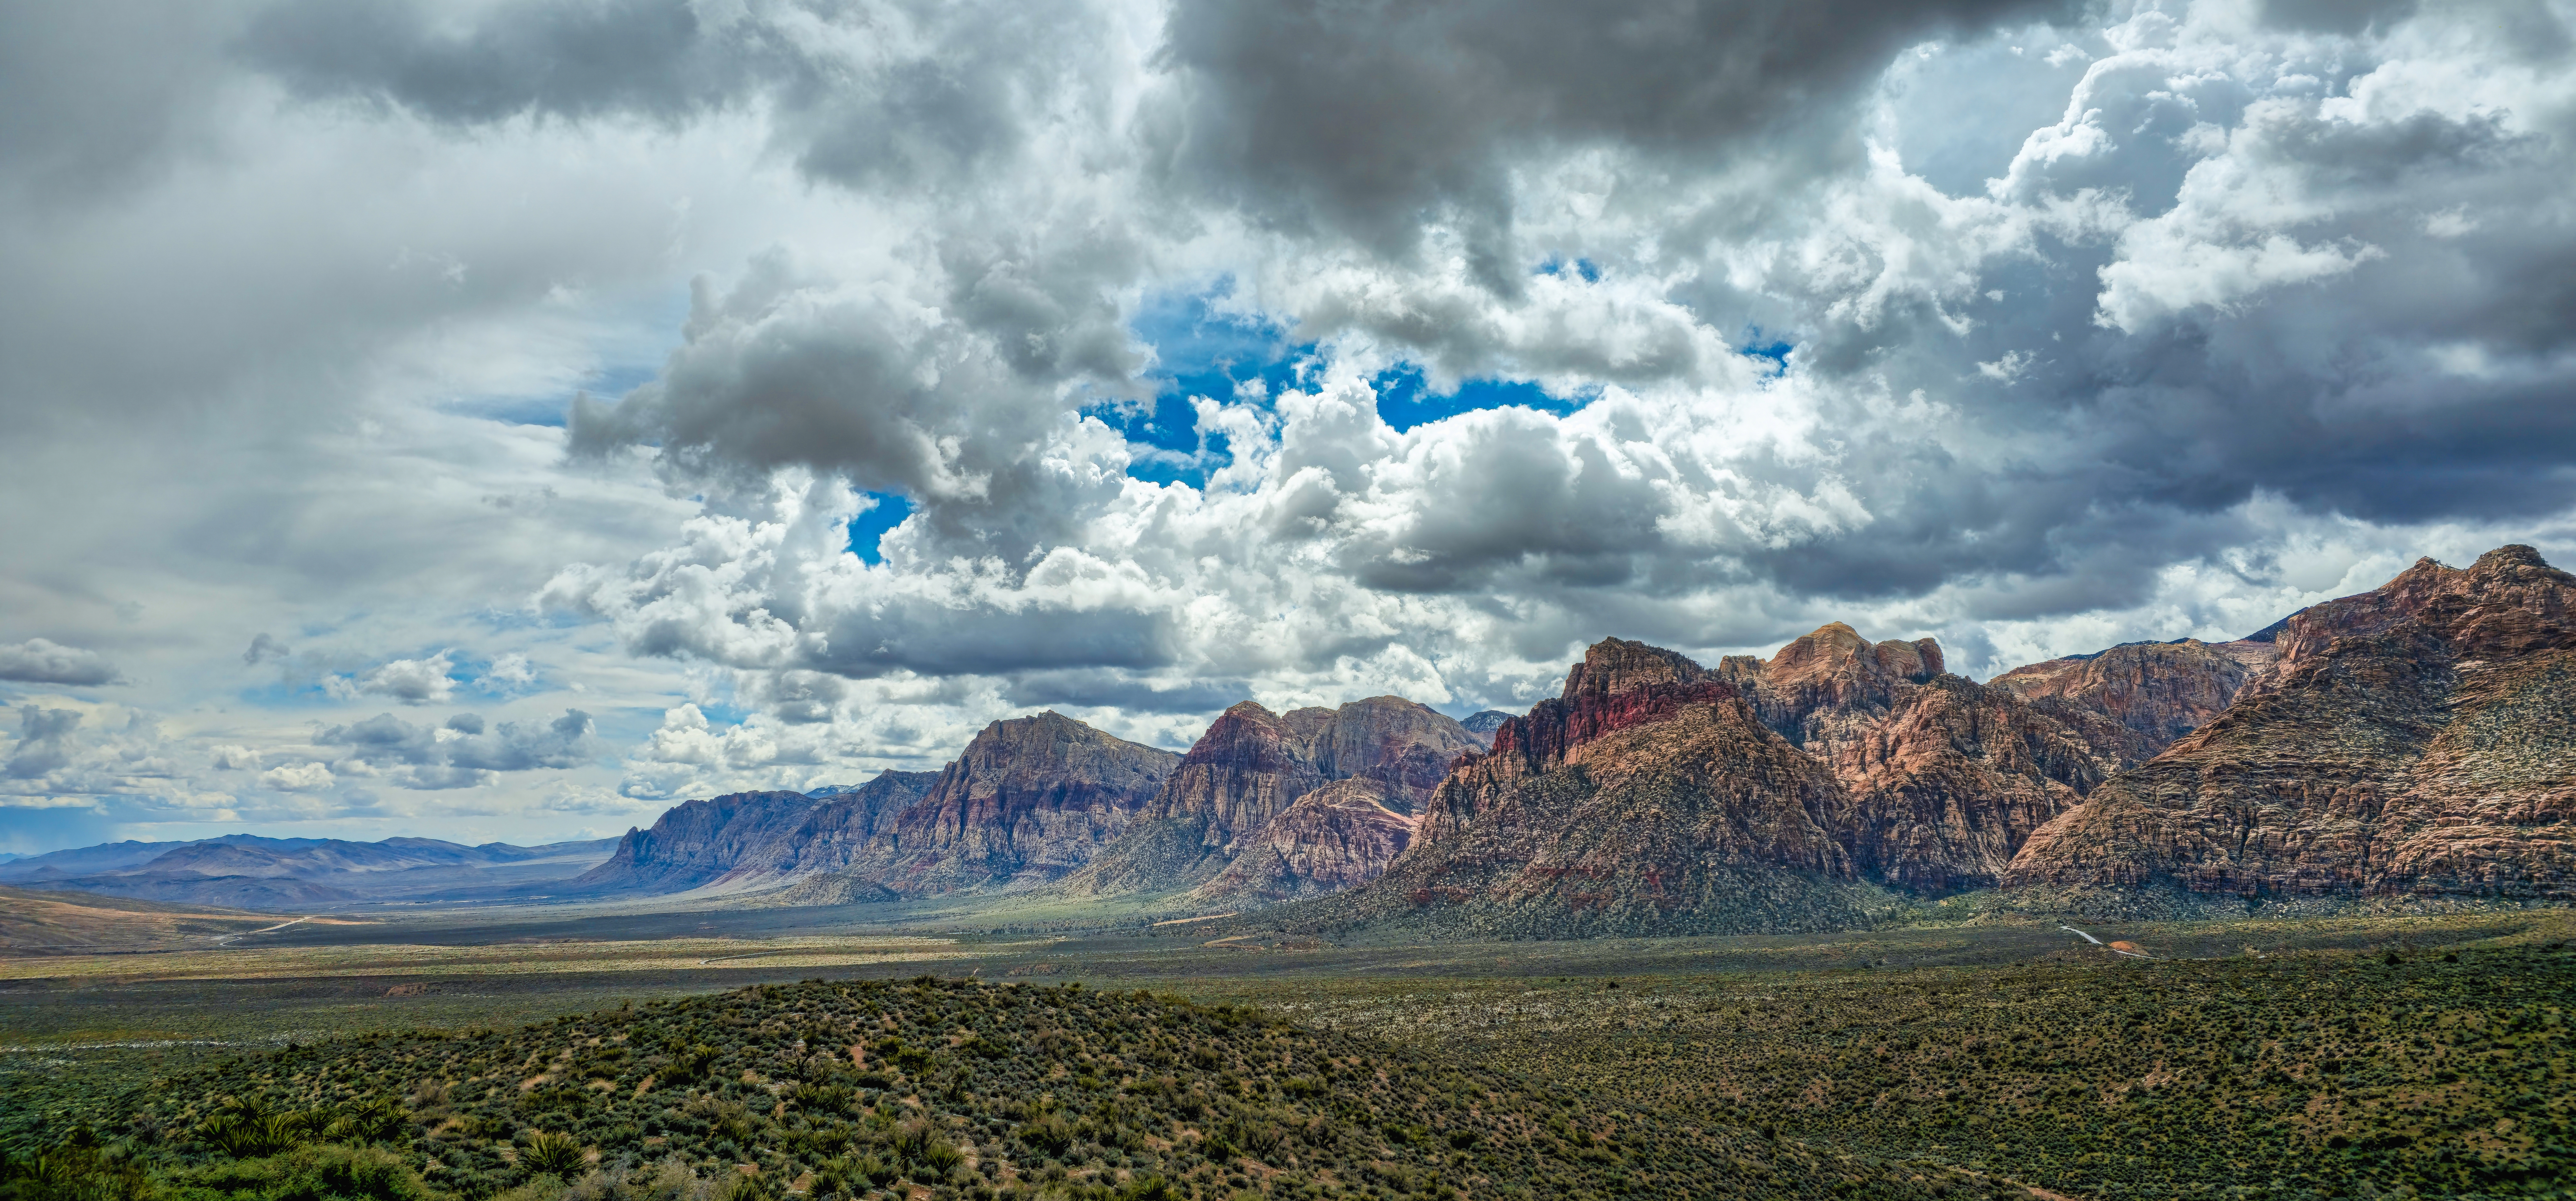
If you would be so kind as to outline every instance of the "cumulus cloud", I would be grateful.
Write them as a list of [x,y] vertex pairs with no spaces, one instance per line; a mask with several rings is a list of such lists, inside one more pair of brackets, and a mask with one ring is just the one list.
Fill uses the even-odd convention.
[[326,727],[313,736],[312,745],[339,750],[341,757],[328,766],[342,775],[382,776],[398,787],[420,790],[467,788],[490,783],[500,773],[578,767],[600,753],[590,713],[568,708],[561,717],[545,724],[505,721],[488,725],[478,714],[458,714],[440,726],[415,725],[387,713],[360,722]]
[[[62,737],[12,739],[40,787],[146,788],[116,762],[213,763],[274,794],[316,759],[334,782],[272,802],[314,811],[366,787],[564,789],[570,805],[847,781],[884,766],[935,767],[989,719],[1054,705],[1132,738],[1179,746],[1230,700],[1323,704],[1386,691],[1460,709],[1525,706],[1591,638],[1639,636],[1701,653],[1762,650],[1831,618],[1881,637],[1938,635],[1972,671],[2139,637],[2239,634],[2426,552],[2461,557],[2508,539],[2576,555],[2575,238],[2562,216],[2576,84],[2565,4],[2162,0],[1541,5],[1465,0],[1398,6],[505,0],[453,10],[405,0],[193,6],[157,24],[133,4],[44,17],[0,54],[1,111],[80,114],[0,126],[3,230],[1,258],[35,301],[0,299],[0,424],[55,434],[147,406],[295,449],[120,517],[225,602],[199,624],[231,676],[167,691],[173,712],[238,692],[241,660],[278,671],[250,705],[332,703],[316,744],[247,719],[177,753],[73,697],[41,702],[84,717]],[[117,587],[11,576],[0,603],[123,648],[200,636],[110,626]],[[366,717],[362,706],[451,704],[460,685],[503,699],[577,688],[600,722]],[[121,26],[162,30],[124,55],[91,55]],[[64,564],[101,536],[37,531]],[[0,479],[73,481],[55,454]],[[167,463],[226,462],[174,434]],[[374,647],[474,647],[382,662]]]
[[95,686],[119,682],[121,673],[97,652],[55,643],[43,638],[33,638],[16,645],[0,644],[0,680],[56,685]]
[[325,681],[326,690],[340,699],[354,699],[369,695],[390,697],[410,706],[447,701],[457,682],[447,674],[453,669],[452,652],[443,650],[425,659],[400,659],[389,661],[359,674],[334,676]]
[[258,780],[263,786],[284,792],[313,792],[327,790],[335,784],[336,779],[326,765],[318,762],[283,766],[261,773]]
[[[2519,366],[2468,384],[2428,334],[2461,324],[2424,295],[2510,292],[2528,256],[2576,252],[2549,214],[2550,179],[2568,166],[2541,124],[2568,99],[2563,78],[2411,19],[2402,5],[2350,29],[2285,10],[2269,28],[2208,5],[2128,8],[2094,31],[2025,27],[2037,8],[1920,9],[1852,38],[1852,14],[1708,5],[1708,36],[1772,48],[1758,64],[1699,46],[1704,27],[1602,19],[1563,29],[1504,6],[1420,6],[1389,30],[1283,8],[1178,10],[1137,114],[1149,177],[1238,217],[1240,276],[1214,304],[1286,324],[1319,348],[1291,388],[1197,401],[1202,482],[1144,484],[1134,468],[1158,456],[1048,377],[1016,373],[994,331],[954,320],[915,274],[851,279],[762,259],[730,294],[700,289],[681,351],[626,403],[577,411],[573,444],[587,453],[649,440],[674,478],[731,483],[731,499],[662,555],[559,575],[546,601],[615,624],[629,649],[736,668],[742,696],[788,722],[816,722],[852,704],[813,679],[980,678],[1005,698],[1088,697],[1129,716],[1243,687],[1316,687],[1351,674],[1404,683],[1426,699],[1510,702],[1575,641],[1617,628],[1699,648],[1758,646],[1839,605],[1993,645],[1981,626],[2133,606],[2175,567],[2262,542],[2253,504],[2410,523],[2564,512],[2569,441],[2564,360],[2501,320],[2468,337]],[[1895,147],[1942,147],[1892,103],[1895,50],[1940,35],[1909,56],[2019,54],[2061,109],[1999,145],[1983,187],[1933,186]],[[1573,413],[1499,407],[1400,430],[1377,372],[1410,361],[1438,387],[1496,370],[1573,399]],[[835,482],[918,497],[923,510],[879,541],[880,565],[852,560],[834,535],[861,502]],[[725,734],[685,720],[657,734],[651,762],[708,762]],[[1833,129],[1847,152],[1801,155],[1765,139]],[[1789,350],[1775,362],[1744,353],[1745,314]],[[2518,230],[2504,254],[2460,245],[2500,225]],[[1529,269],[1536,247],[1586,264]]]

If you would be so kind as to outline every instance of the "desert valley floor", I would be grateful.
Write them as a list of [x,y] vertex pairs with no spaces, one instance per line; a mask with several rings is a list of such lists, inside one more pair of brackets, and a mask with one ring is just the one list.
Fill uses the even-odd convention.
[[[114,954],[35,940],[64,934],[27,928],[19,892],[0,969],[0,1138],[175,1137],[179,1115],[151,1108],[163,1098],[231,1099],[264,1087],[289,1106],[318,1074],[308,1061],[406,1041],[517,1037],[583,1015],[652,1012],[679,998],[759,997],[880,980],[899,995],[1138,998],[1336,1039],[1344,1056],[1487,1074],[1538,1097],[1521,1123],[1488,1132],[1354,1109],[1346,1084],[1232,1061],[1218,1081],[1232,1103],[1317,1113],[1348,1129],[1276,1147],[1213,1146],[1215,1121],[1174,1122],[1198,1153],[1102,1116],[1172,1078],[1151,1059],[1059,1065],[1040,1096],[994,1096],[932,1061],[849,1081],[854,1146],[837,1150],[795,1069],[743,1068],[774,1107],[732,1105],[739,1135],[672,1178],[663,1117],[585,1126],[528,1108],[545,1087],[495,1088],[482,1103],[399,1078],[421,1136],[398,1141],[432,1185],[514,1187],[513,1198],[563,1195],[564,1180],[530,1180],[531,1130],[571,1128],[596,1196],[802,1196],[854,1169],[851,1195],[1490,1196],[2434,1197],[2557,1195],[2576,1168],[2569,1082],[2576,1069],[2576,915],[2553,907],[2301,920],[2092,924],[1977,910],[1974,896],[1908,924],[1834,934],[1557,941],[1332,944],[1219,916],[1162,922],[1003,906],[866,905],[782,910],[641,905],[349,917],[188,932],[118,927],[114,909],[94,911],[88,939],[127,938]],[[939,1113],[961,1164],[945,1170],[867,1146],[868,1120]],[[602,1090],[648,1088],[600,1067]],[[1507,1109],[1497,1090],[1473,1108],[1486,1119]],[[1055,1143],[1042,1123],[1059,1110],[1071,1124]],[[1494,1160],[1509,1139],[1530,1157]]]

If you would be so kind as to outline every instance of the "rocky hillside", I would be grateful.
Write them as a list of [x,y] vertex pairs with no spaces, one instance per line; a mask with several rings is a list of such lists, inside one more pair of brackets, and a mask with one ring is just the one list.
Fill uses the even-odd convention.
[[2169,642],[2129,643],[2103,651],[2018,667],[1988,682],[2026,700],[2057,699],[2080,708],[2106,713],[2139,735],[2150,755],[2212,720],[2232,701],[2245,682],[2278,657],[2278,647],[2268,635],[2212,645],[2188,638]]
[[1887,895],[1864,884],[1841,832],[1852,823],[1848,797],[1828,768],[1764,724],[1739,688],[1674,652],[1611,638],[1594,646],[1570,673],[1563,693],[1497,729],[1492,751],[1455,769],[1426,806],[1412,846],[1373,885],[1289,911],[1289,921],[1324,926],[1389,925],[1436,933],[1496,937],[1826,929],[1863,922]]
[[607,861],[573,882],[575,890],[665,893],[688,890],[710,882],[732,870],[758,849],[799,827],[816,802],[800,793],[785,791],[738,793],[685,802],[664,812],[649,830],[630,829]]
[[2277,661],[2250,679],[2220,716],[2036,832],[2002,881],[2025,900],[2126,912],[2382,897],[2576,899],[2576,587],[2576,578],[2549,566],[2528,546],[2491,551],[2464,571],[2424,559],[2377,590],[2305,609],[2279,629]]
[[1307,793],[1239,844],[1232,861],[1194,895],[1209,900],[1269,901],[1343,891],[1374,880],[1410,845],[1418,819],[1393,807],[1387,787],[1379,781],[1358,778],[1333,782]]
[[987,727],[931,782],[924,798],[887,818],[844,868],[819,873],[800,883],[790,898],[811,903],[864,898],[875,888],[908,897],[980,889],[1018,888],[1051,882],[1081,867],[1126,829],[1135,813],[1157,795],[1182,758],[1169,752],[1120,739],[1050,710],[1031,717],[998,721]]
[[[1197,742],[1125,836],[1066,884],[1087,894],[1169,891],[1209,883],[1228,871],[1257,837],[1265,858],[1228,879],[1219,891],[1228,896],[1289,896],[1341,887],[1373,877],[1408,841],[1412,810],[1438,787],[1454,760],[1483,746],[1457,722],[1424,706],[1383,695],[1329,709],[1309,707],[1278,715],[1249,700],[1226,711]],[[1341,791],[1285,826],[1276,825],[1304,797],[1340,780],[1366,785]]]
[[667,893],[705,887],[749,888],[805,874],[845,867],[858,857],[890,817],[921,799],[937,777],[934,773],[888,771],[863,785],[799,793],[783,791],[741,793],[685,802],[665,812],[649,830],[630,830],[609,860],[574,883],[588,891]]
[[2114,772],[2150,755],[2144,739],[2112,717],[2079,701],[2032,702],[2011,691],[1949,674],[1935,640],[1868,642],[1848,625],[1834,622],[1787,644],[1769,661],[1734,655],[1722,661],[1718,672],[1744,694],[1763,723],[1830,770],[1849,798],[1846,820],[1833,831],[1864,876],[1892,886],[1931,894],[1992,885],[2032,830],[2067,809]]

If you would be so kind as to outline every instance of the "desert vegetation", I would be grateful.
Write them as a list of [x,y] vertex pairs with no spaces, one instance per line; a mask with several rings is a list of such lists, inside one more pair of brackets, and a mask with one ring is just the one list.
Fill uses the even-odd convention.
[[217,1198],[507,1198],[1004,1197],[1124,1198],[1786,1195],[2019,1196],[2020,1190],[1966,1172],[1889,1172],[1868,1160],[1776,1141],[1401,1047],[1362,1034],[1316,1031],[1255,1009],[1080,987],[998,986],[925,977],[907,982],[804,982],[566,1018],[508,1031],[371,1035],[247,1057],[138,1090],[115,1129],[78,1131],[11,1161],[14,1197]]

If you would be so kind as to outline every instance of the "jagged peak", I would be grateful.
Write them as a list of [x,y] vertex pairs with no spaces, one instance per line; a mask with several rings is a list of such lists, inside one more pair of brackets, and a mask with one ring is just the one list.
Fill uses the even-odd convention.
[[1244,718],[1275,718],[1276,714],[1255,700],[1248,699],[1229,707],[1221,714],[1221,718],[1231,717]]
[[1863,665],[1901,677],[1926,679],[1943,674],[1946,669],[1943,653],[1936,640],[1928,637],[1911,641],[1891,640],[1872,643],[1851,626],[1836,620],[1787,643],[1764,668],[1766,677],[1782,684],[1799,677],[1836,672],[1843,664],[1864,661]]
[[2528,568],[2554,572],[2558,570],[2545,560],[2535,547],[2522,544],[2508,544],[2483,553],[2468,570],[2474,573],[2500,573],[2513,568]]
[[1583,662],[1574,666],[1569,672],[1562,696],[1570,699],[1584,693],[1609,696],[1656,684],[1691,684],[1710,675],[1700,664],[1677,652],[1639,642],[1612,637],[1588,646]]

